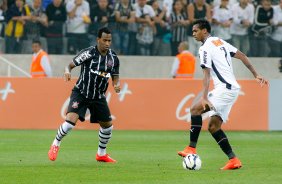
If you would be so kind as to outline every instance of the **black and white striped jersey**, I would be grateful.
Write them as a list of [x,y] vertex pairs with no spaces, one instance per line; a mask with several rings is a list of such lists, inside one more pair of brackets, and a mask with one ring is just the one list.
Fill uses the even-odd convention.
[[81,69],[79,78],[75,85],[85,97],[89,99],[100,98],[105,98],[105,93],[108,87],[109,80],[110,76],[119,75],[119,60],[116,54],[113,50],[109,49],[105,56],[101,55],[96,46],[92,46],[82,50],[73,58],[73,62],[75,66],[81,65]]

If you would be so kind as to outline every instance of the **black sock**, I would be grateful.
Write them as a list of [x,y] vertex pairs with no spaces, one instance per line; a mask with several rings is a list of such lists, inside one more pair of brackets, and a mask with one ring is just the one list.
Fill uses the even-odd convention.
[[224,132],[221,129],[216,132],[212,134],[212,135],[219,145],[223,151],[228,157],[230,159],[234,158],[235,156],[235,155],[232,150],[231,145],[230,145],[227,137]]
[[202,116],[200,115],[195,115],[191,116],[191,121],[190,138],[190,142],[189,146],[195,148],[197,143],[198,139],[202,126]]

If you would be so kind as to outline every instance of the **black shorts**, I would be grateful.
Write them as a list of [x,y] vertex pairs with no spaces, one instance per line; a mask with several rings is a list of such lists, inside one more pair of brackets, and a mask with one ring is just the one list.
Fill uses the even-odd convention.
[[80,92],[75,86],[72,91],[72,93],[70,97],[70,102],[68,108],[67,113],[71,112],[75,113],[79,115],[79,120],[81,121],[85,121],[85,115],[88,108],[90,112],[90,122],[93,123],[104,122],[108,122],[112,120],[111,115],[106,98],[96,99],[88,99],[83,95]]

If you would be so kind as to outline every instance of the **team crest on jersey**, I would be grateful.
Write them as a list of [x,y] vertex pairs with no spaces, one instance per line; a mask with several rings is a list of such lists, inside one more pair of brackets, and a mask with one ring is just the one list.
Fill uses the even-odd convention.
[[73,108],[75,109],[78,108],[79,102],[75,102],[77,101],[73,102],[72,107]]
[[107,66],[110,67],[114,66],[113,65],[113,63],[112,59],[109,59],[107,62]]

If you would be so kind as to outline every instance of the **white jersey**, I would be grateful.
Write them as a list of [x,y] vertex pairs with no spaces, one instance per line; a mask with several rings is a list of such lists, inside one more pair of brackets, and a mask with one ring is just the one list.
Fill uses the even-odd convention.
[[232,58],[230,57],[234,56],[238,49],[221,39],[217,37],[208,37],[201,47],[199,48],[200,64],[202,68],[210,68],[211,70],[211,75],[214,83],[214,87],[216,88],[239,89],[240,89],[240,87],[235,78],[234,73],[233,75]]

